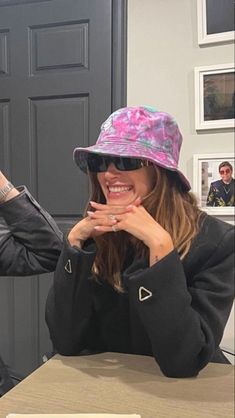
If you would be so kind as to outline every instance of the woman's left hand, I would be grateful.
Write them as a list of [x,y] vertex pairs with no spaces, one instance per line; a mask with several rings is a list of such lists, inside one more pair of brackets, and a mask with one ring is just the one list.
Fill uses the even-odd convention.
[[97,219],[108,213],[118,221],[113,227],[99,226],[95,227],[98,231],[107,232],[111,232],[114,230],[119,231],[124,230],[143,242],[150,250],[150,262],[151,266],[154,262],[158,261],[172,251],[174,247],[170,234],[150,215],[142,205],[131,205],[122,208],[109,205],[95,204],[91,205],[96,209],[91,216]]

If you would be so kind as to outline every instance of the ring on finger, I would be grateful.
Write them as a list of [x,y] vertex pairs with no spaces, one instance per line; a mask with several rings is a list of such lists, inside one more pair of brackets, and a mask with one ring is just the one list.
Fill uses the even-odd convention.
[[112,214],[111,214],[107,216],[110,218],[108,219],[115,220],[116,220],[116,216]]

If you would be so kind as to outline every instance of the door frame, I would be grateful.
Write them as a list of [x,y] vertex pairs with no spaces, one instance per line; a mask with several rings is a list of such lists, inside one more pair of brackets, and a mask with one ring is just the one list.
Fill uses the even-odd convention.
[[127,8],[128,0],[113,0],[112,3],[112,59],[112,112],[119,108],[126,106],[127,102]]

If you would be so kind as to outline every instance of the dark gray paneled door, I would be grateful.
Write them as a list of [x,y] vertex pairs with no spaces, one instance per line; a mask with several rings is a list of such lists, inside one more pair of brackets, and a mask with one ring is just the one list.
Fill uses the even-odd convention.
[[[120,53],[120,46],[115,58],[113,54],[113,27],[117,27],[117,21],[113,26],[114,10],[111,0],[50,0],[46,1],[28,0],[0,0],[0,167],[5,171],[15,184],[25,184],[39,201],[55,218],[62,230],[66,230],[81,214],[88,195],[88,186],[86,177],[77,170],[72,159],[72,151],[76,145],[86,146],[95,142],[101,122],[105,119],[112,109],[113,96],[112,83],[117,87],[117,80],[121,82],[121,77],[117,75],[117,69],[112,69],[112,59],[116,64]],[[39,365],[43,353],[51,349],[48,334],[44,320],[44,308],[46,295],[51,282],[51,274],[38,277],[20,278],[0,278],[0,353],[5,361],[19,373],[26,374]],[[116,0],[115,9],[119,3],[119,13],[124,3]]]

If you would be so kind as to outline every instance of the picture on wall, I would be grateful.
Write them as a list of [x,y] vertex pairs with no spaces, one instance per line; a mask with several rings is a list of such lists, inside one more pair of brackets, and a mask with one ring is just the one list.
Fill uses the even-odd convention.
[[218,215],[233,215],[235,208],[235,181],[234,176],[235,162],[234,153],[220,153],[218,154],[200,154],[194,155],[193,170],[193,190],[199,200],[199,204],[202,209],[211,214]]
[[230,42],[234,40],[234,32],[235,28],[234,17],[234,0],[197,0],[198,29],[198,41],[199,45],[214,43],[226,42]]
[[221,64],[219,65],[200,67],[196,67],[194,71],[195,75],[195,126],[196,130],[207,129],[234,128],[234,116],[235,92],[234,75],[235,73],[234,64]]

